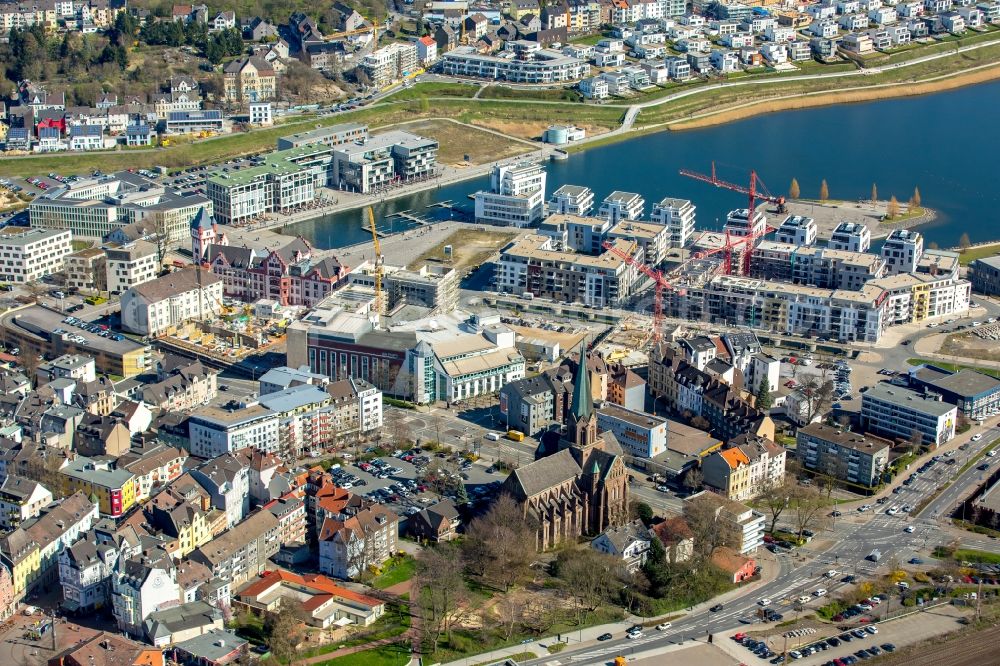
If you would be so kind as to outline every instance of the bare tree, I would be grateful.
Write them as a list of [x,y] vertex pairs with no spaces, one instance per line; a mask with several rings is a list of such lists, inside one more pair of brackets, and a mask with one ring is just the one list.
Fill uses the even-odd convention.
[[818,526],[824,517],[824,510],[830,504],[820,490],[812,486],[797,486],[791,502],[791,516],[798,536],[801,540],[804,531]]
[[834,390],[834,385],[832,381],[827,379],[821,379],[815,376],[811,376],[803,383],[802,392],[806,396],[807,414],[808,422],[812,422],[816,415],[823,412],[830,405],[832,401]]
[[758,497],[758,501],[768,513],[770,517],[770,526],[769,531],[773,533],[780,517],[788,507],[793,489],[791,488],[786,476],[778,482],[770,483]]
[[526,577],[535,553],[535,525],[527,519],[518,503],[509,494],[501,494],[486,513],[470,523],[463,546],[463,556],[470,569],[485,582],[505,592]]
[[449,639],[458,612],[467,595],[467,590],[463,576],[462,560],[456,545],[450,542],[423,549],[417,558],[414,595],[422,611],[422,626],[425,632],[425,637],[435,648],[443,635]]
[[704,481],[704,476],[700,468],[695,467],[689,470],[684,477],[684,486],[694,491],[701,489]]
[[702,495],[685,502],[684,509],[684,517],[691,530],[694,541],[694,549],[700,557],[710,557],[717,548],[725,546],[730,546],[738,542],[736,531],[732,523],[719,514],[723,512],[718,508],[715,500],[710,496]]
[[594,610],[612,594],[617,571],[621,567],[621,562],[610,556],[589,548],[583,549],[568,549],[560,551],[555,564],[555,570],[559,579],[563,581],[566,592],[574,601],[579,620],[583,613]]
[[494,608],[499,621],[497,625],[506,641],[510,640],[518,623],[522,620],[524,614],[525,606],[523,601],[513,595],[503,595]]

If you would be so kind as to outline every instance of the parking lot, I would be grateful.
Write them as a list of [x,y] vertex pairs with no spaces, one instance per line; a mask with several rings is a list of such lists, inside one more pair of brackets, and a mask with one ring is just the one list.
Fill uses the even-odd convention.
[[495,472],[492,466],[485,463],[468,461],[459,454],[426,452],[415,449],[365,461],[355,461],[353,454],[344,454],[345,462],[339,467],[331,468],[330,473],[337,485],[374,502],[383,503],[401,516],[413,515],[422,509],[434,505],[443,498],[458,500],[462,491],[469,499],[469,508],[474,510],[476,506],[496,492],[505,475]]

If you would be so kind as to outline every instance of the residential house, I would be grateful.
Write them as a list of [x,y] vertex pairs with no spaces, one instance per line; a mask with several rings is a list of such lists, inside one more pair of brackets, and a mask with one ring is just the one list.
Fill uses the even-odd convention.
[[621,561],[625,570],[632,573],[640,569],[647,559],[653,537],[641,521],[636,520],[619,526],[609,527],[591,542],[591,548],[609,555]]
[[353,578],[369,568],[380,566],[398,551],[399,517],[382,505],[373,505],[343,520],[328,518],[324,521],[319,537],[319,568],[321,572],[343,579]]
[[690,527],[682,516],[677,515],[666,519],[651,526],[650,531],[655,537],[659,539],[664,549],[667,562],[674,564],[690,560],[694,554],[694,538]]
[[216,577],[231,581],[233,585],[239,585],[262,573],[268,567],[268,559],[277,554],[281,546],[279,535],[279,520],[269,510],[259,510],[236,527],[230,529],[193,552],[190,558],[207,566]]
[[420,541],[425,541],[435,543],[452,540],[458,537],[458,529],[462,523],[454,503],[449,500],[443,500],[433,506],[425,508],[410,517],[407,523],[407,529],[410,536]]
[[232,61],[224,67],[224,92],[226,100],[232,102],[265,101],[276,99],[276,75],[272,65],[258,56],[249,56]]

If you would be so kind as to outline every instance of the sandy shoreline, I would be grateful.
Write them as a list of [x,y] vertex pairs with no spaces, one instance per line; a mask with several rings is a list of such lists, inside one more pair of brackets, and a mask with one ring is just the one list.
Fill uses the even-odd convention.
[[797,110],[842,104],[884,100],[936,93],[1000,79],[1000,63],[979,70],[919,83],[884,84],[877,87],[863,87],[834,92],[807,93],[770,100],[757,101],[726,110],[711,113],[695,119],[665,123],[663,130],[676,131],[705,128],[741,120],[763,114],[791,110]]

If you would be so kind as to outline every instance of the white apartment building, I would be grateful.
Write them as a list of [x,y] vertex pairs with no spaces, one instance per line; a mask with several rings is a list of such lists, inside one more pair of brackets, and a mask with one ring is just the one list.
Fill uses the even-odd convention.
[[8,474],[0,487],[0,528],[10,531],[16,528],[24,521],[38,517],[42,509],[53,502],[53,494],[45,486],[31,479],[14,475]]
[[688,200],[667,197],[663,199],[653,207],[650,217],[651,221],[666,225],[668,230],[667,244],[671,248],[681,248],[687,245],[694,231],[696,207]]
[[724,231],[735,237],[743,237],[753,235],[758,237],[762,236],[767,228],[767,221],[766,217],[762,211],[758,209],[754,210],[753,221],[749,220],[750,215],[748,209],[738,209],[729,212],[726,222],[724,226]]
[[593,209],[594,201],[594,192],[589,188],[584,186],[568,185],[563,185],[554,192],[548,202],[547,209],[548,215],[557,214],[567,214],[579,216],[588,216]]
[[886,263],[889,274],[910,273],[916,271],[923,253],[924,243],[922,235],[918,232],[904,229],[898,229],[892,231],[883,244],[881,254]]
[[491,191],[480,191],[475,194],[475,217],[477,222],[484,222],[508,226],[525,227],[540,221],[544,217],[546,173],[544,168],[539,164],[531,162],[522,162],[512,165],[496,165],[491,172]]
[[380,88],[403,78],[416,70],[418,66],[417,46],[413,43],[394,42],[367,55],[361,60],[360,67],[368,76],[375,87]]
[[781,224],[776,231],[775,236],[775,241],[779,243],[786,243],[801,246],[809,246],[815,244],[817,233],[817,228],[813,218],[796,215],[789,215]]
[[73,233],[68,230],[60,230],[36,228],[6,227],[0,231],[0,280],[5,282],[24,283],[36,281],[44,276],[63,270],[66,256],[72,252],[71,242]]
[[180,588],[176,580],[176,570],[168,560],[161,560],[156,563],[148,563],[135,559],[119,559],[112,577],[112,603],[114,616],[120,629],[134,636],[141,636],[143,631],[143,622],[151,613],[179,603],[181,595]]
[[112,294],[119,294],[131,287],[146,283],[156,278],[160,269],[158,249],[155,244],[142,240],[138,240],[126,245],[108,245],[105,249],[106,255],[107,289]]
[[880,383],[867,390],[862,396],[861,425],[864,430],[889,439],[897,438],[907,440],[916,432],[920,433],[923,443],[933,449],[949,441],[954,437],[957,417],[957,406],[944,402],[939,394],[915,391],[888,383]]
[[623,220],[640,220],[644,213],[645,201],[640,194],[620,191],[614,191],[605,198],[599,209],[598,216],[607,220],[612,224],[617,224]]
[[655,266],[662,262],[666,257],[666,253],[669,246],[668,240],[669,232],[667,226],[659,223],[628,220],[624,220],[609,229],[606,234],[606,239],[622,239],[635,242],[643,251],[645,262],[650,265]]
[[121,297],[121,318],[123,328],[129,332],[152,337],[163,335],[171,328],[192,320],[203,320],[216,317],[220,314],[223,295],[223,278],[201,268],[194,267],[184,269],[127,289]]
[[496,55],[480,54],[474,46],[459,46],[445,53],[441,61],[442,74],[448,75],[508,81],[518,83],[548,84],[572,81],[586,77],[590,71],[590,66],[586,61],[551,50],[541,49],[537,43],[532,44],[537,50],[528,50],[522,54],[517,54],[516,47],[521,42],[508,42],[507,49]]
[[254,404],[233,410],[211,406],[199,408],[189,418],[189,438],[192,455],[204,458],[212,458],[244,448],[251,447],[267,453],[276,453],[279,448],[279,420],[276,412],[258,404]]
[[709,491],[703,491],[687,497],[684,502],[711,501],[715,507],[716,520],[729,525],[735,532],[739,541],[733,545],[733,549],[744,555],[754,553],[763,542],[766,520],[764,515],[741,503],[731,500]]
[[871,235],[867,225],[859,223],[847,222],[841,222],[834,230],[828,243],[828,247],[832,249],[849,251],[854,252],[866,252],[870,249],[871,243]]

